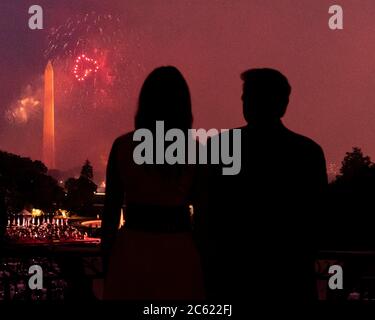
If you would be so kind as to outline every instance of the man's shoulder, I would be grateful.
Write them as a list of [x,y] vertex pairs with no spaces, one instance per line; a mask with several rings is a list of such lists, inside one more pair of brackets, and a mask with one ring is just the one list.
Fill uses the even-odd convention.
[[[297,148],[302,148],[306,150],[310,150],[312,152],[317,152],[322,153],[323,151],[320,145],[312,139],[301,134],[295,132],[285,127],[282,127],[281,135],[278,137],[282,136],[288,143]],[[251,132],[249,132],[249,127],[245,126],[238,127],[229,129],[221,130],[218,134],[208,138],[208,141],[219,138],[224,134],[222,133],[228,133],[232,134],[237,131],[242,133],[241,134],[245,140],[247,139],[251,139]]]
[[306,149],[312,151],[310,152],[322,153],[323,151],[320,145],[312,139],[301,134],[295,132],[285,127],[285,131],[289,141],[294,144],[296,145],[296,147],[302,148],[306,150]]
[[[299,149],[316,153],[323,153],[322,147],[316,142],[312,139],[301,134],[295,132],[284,126],[282,126],[280,132],[279,130],[278,138],[281,138],[286,143],[290,144],[292,148],[297,148]],[[232,133],[236,131],[240,131],[242,136],[245,140],[250,138],[252,136],[251,131],[247,126],[238,127],[234,128],[228,130],[228,132]],[[218,136],[223,135],[220,132]]]

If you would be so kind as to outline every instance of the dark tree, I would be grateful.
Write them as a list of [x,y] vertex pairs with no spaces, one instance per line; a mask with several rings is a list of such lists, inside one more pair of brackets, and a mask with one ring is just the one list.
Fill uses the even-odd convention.
[[66,198],[65,205],[68,209],[80,215],[85,216],[89,216],[93,214],[94,193],[97,189],[97,185],[92,181],[93,175],[93,169],[89,161],[87,160],[82,168],[80,177],[78,179],[74,178],[69,178],[65,183],[65,187],[67,194]]
[[340,170],[341,175],[343,178],[350,179],[354,178],[357,176],[365,174],[370,170],[373,165],[369,156],[365,156],[360,148],[356,147],[353,147],[352,152],[347,152],[342,162],[342,166]]
[[93,180],[93,168],[89,161],[90,160],[86,160],[86,161],[82,167],[81,172],[81,177],[84,177],[90,180]]
[[340,175],[337,176],[335,181],[330,185],[333,191],[343,192],[367,194],[374,191],[375,185],[375,167],[371,160],[369,156],[363,154],[362,150],[357,147],[353,147],[352,152],[347,152],[342,162],[342,166],[340,170]]
[[331,183],[329,188],[330,192],[327,202],[327,206],[325,218],[325,225],[327,228],[330,239],[330,248],[372,250],[375,248],[375,242],[373,238],[372,222],[373,220],[373,201],[375,193],[375,167],[369,156],[365,155],[359,147],[353,147],[352,151],[347,152],[342,162],[342,166],[336,180]]
[[8,210],[13,212],[20,211],[26,204],[30,204],[45,211],[52,211],[61,203],[63,196],[63,190],[58,186],[57,181],[48,175],[46,166],[40,161],[32,161],[31,159],[22,157],[9,153],[0,151],[0,191],[5,197]]

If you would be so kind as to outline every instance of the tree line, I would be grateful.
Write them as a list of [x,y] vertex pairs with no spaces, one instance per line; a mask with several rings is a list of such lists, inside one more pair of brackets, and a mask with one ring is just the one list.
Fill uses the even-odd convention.
[[97,185],[94,182],[93,168],[88,159],[84,162],[79,178],[70,178],[66,180],[63,186],[59,185],[58,181],[48,174],[48,169],[41,161],[19,156],[8,152],[0,151],[0,194],[4,199],[8,213],[16,213],[25,208],[35,208],[42,209],[44,212],[51,213],[58,209],[65,209],[77,214],[89,216],[92,209],[94,198],[94,193],[97,189]]

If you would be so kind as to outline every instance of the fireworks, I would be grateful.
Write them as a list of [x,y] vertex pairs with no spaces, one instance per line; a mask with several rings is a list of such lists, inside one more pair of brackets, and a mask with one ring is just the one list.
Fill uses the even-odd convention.
[[74,66],[73,72],[75,77],[78,81],[84,81],[90,74],[94,72],[95,73],[99,70],[99,66],[97,61],[82,54],[82,55],[78,57],[75,61],[76,63]]
[[28,85],[19,99],[12,104],[5,112],[5,116],[9,123],[19,124],[23,124],[27,123],[30,119],[32,117],[39,111],[40,101],[37,96],[40,95],[40,92],[35,90],[29,85]]
[[[123,79],[125,55],[123,50],[125,39],[120,23],[120,19],[109,14],[97,14],[95,11],[81,15],[77,15],[73,18],[69,18],[64,24],[50,30],[45,57],[53,61],[56,68],[56,84],[57,104],[76,108],[94,108],[98,106],[110,106],[114,104],[112,99],[117,93],[116,88]],[[87,81],[89,77],[93,81]],[[77,80],[81,85],[77,86]]]
[[139,44],[140,34],[129,29],[119,16],[106,13],[89,12],[84,14],[78,14],[67,19],[65,23],[50,29],[47,39],[47,46],[44,52],[45,58],[53,62],[56,76],[55,89],[56,103],[60,108],[91,109],[99,107],[113,110],[117,108],[123,107],[124,102],[134,91],[130,92],[131,85],[142,75],[140,62],[142,55]]
[[24,107],[17,107],[17,108],[6,110],[5,115],[6,119],[11,123],[22,124],[27,122],[28,120],[28,116],[27,112]]
[[122,31],[119,17],[115,17],[110,14],[99,14],[93,11],[92,12],[75,16],[75,18],[68,18],[65,23],[57,27],[51,29],[47,40],[48,44],[44,53],[46,58],[56,60],[64,60],[63,62],[77,56],[81,52],[95,52],[101,55],[106,48],[111,48],[117,50],[125,38]]
[[[44,54],[45,59],[53,63],[55,74],[55,104],[57,109],[75,109],[80,113],[94,110],[98,108],[115,111],[124,107],[124,103],[133,104],[128,100],[135,99],[137,92],[135,84],[143,77],[142,53],[140,45],[141,34],[139,30],[135,31],[128,27],[126,23],[121,20],[119,16],[106,13],[89,12],[72,16],[67,19],[65,23],[52,27],[48,32]],[[43,96],[43,80],[36,77],[30,92],[23,90],[19,97],[9,105],[4,115],[9,124],[26,125],[40,113],[40,100]]]
[[328,163],[327,168],[328,173],[331,174],[337,175],[338,174],[340,170],[338,165],[337,163],[331,162],[332,163]]

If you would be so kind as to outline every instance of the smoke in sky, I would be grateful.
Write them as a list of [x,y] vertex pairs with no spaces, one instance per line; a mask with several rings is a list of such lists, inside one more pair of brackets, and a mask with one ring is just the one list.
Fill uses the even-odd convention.
[[22,91],[19,97],[14,101],[11,104],[5,111],[4,116],[8,122],[9,125],[27,125],[31,121],[40,115],[41,111],[41,104],[43,93],[42,88],[40,84],[28,84]]

